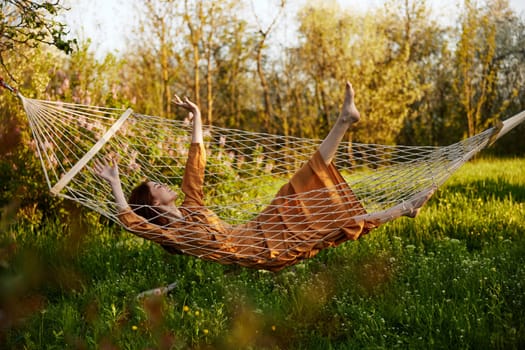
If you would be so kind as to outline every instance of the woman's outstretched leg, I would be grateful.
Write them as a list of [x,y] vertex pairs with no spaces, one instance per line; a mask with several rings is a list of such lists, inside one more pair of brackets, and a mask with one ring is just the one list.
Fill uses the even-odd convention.
[[349,127],[360,119],[360,114],[355,105],[354,98],[354,91],[351,84],[347,81],[345,89],[345,95],[343,105],[339,116],[335,124],[330,131],[319,147],[319,151],[326,165],[331,163],[334,156],[340,143]]

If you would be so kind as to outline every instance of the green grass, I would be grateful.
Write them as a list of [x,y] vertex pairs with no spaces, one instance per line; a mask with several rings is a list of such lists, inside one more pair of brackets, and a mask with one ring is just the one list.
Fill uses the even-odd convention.
[[[37,227],[21,223],[3,229],[0,256],[0,343],[4,349],[151,349],[221,348],[260,349],[354,349],[404,348],[523,349],[525,345],[525,159],[508,160],[482,160],[467,164],[435,195],[415,220],[404,218],[381,227],[362,239],[323,252],[315,258],[276,274],[211,263],[184,256],[170,256],[160,248],[106,223],[79,225],[74,218],[65,222],[50,218]],[[136,300],[140,292],[173,282],[179,284],[167,297]]]

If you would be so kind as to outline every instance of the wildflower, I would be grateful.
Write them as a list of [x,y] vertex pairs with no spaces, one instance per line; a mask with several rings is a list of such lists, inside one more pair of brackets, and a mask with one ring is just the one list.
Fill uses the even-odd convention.
[[238,159],[237,160],[237,164],[239,168],[241,167],[245,160],[245,159],[244,155],[239,155]]
[[140,169],[140,165],[135,162],[131,162],[133,163],[130,163],[129,168],[134,171],[136,171]]
[[199,316],[200,314],[201,313],[197,310],[196,312],[195,310],[195,316]]
[[134,325],[131,327],[133,331],[137,331],[138,329],[139,328],[135,325]]
[[50,141],[45,141],[43,145],[43,148],[46,150],[51,149],[49,150],[53,150],[54,148],[54,147],[53,143],[49,142]]
[[275,331],[276,330],[276,326],[274,325],[271,326],[272,331]]
[[58,165],[58,161],[55,155],[53,154],[52,154],[49,161],[52,166],[55,167]]
[[189,312],[190,310],[190,308],[186,305],[183,306],[183,311],[185,312]]
[[206,336],[209,332],[208,329],[204,329],[203,332]]
[[130,153],[130,162],[135,162],[138,155],[139,154],[137,150],[132,150]]
[[83,101],[83,105],[84,104],[88,105],[91,104],[91,96],[89,94],[89,92],[88,92],[85,97]]

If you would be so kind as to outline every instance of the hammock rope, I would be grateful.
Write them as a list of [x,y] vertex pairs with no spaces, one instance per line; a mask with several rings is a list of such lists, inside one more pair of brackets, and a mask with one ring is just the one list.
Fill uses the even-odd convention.
[[[190,142],[191,126],[189,122],[145,115],[128,110],[31,99],[18,94],[23,104],[33,136],[33,146],[41,162],[50,191],[55,195],[72,200],[94,210],[121,225],[110,187],[96,175],[91,167],[95,158],[117,158],[124,192],[128,193],[142,180],[147,179],[169,185],[175,189],[180,188]],[[322,140],[317,140],[223,128],[215,126],[204,126],[205,146],[207,157],[204,193],[206,206],[229,225],[243,225],[262,211],[274,198],[278,190],[316,151]],[[490,128],[474,136],[445,147],[423,146],[396,146],[342,142],[334,159],[334,164],[346,181],[367,214],[381,212],[401,203],[408,203],[419,193],[427,189],[440,186],[462,165],[487,146],[525,120],[525,111],[505,121],[498,127]],[[213,242],[193,237],[189,232],[183,245],[178,247],[183,253],[205,258],[217,253],[216,236]],[[304,237],[297,240],[290,234],[284,243],[276,225],[275,235],[268,231],[265,240],[275,239],[274,245],[288,249],[295,244],[299,248],[306,243]],[[235,255],[248,259],[259,259],[253,256],[253,246],[261,244],[246,235],[246,243],[239,243],[235,248]],[[325,221],[328,228],[335,212],[326,217],[315,215],[316,226]],[[219,257],[213,260],[228,263],[228,259]],[[317,194],[312,192],[307,195],[315,199]],[[316,244],[319,238],[312,238],[311,243]],[[299,225],[309,225],[303,221]]]

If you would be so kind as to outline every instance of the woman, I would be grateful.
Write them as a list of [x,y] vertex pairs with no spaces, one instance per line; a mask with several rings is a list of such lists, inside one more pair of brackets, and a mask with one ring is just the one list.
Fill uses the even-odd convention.
[[206,154],[203,144],[201,113],[198,107],[187,98],[183,100],[175,95],[175,104],[187,110],[193,120],[192,138],[181,189],[185,196],[180,206],[174,205],[178,195],[165,185],[150,181],[142,183],[132,191],[128,204],[122,189],[116,162],[96,161],[94,171],[110,184],[119,213],[119,219],[127,229],[141,237],[158,243],[171,253],[184,253],[225,264],[236,263],[244,266],[275,271],[294,264],[303,259],[313,257],[322,249],[337,245],[348,240],[355,240],[381,224],[402,216],[414,217],[434,192],[434,188],[421,192],[409,203],[403,203],[381,212],[368,215],[332,162],[339,144],[350,125],[359,121],[360,115],[354,103],[354,90],[347,81],[342,109],[336,123],[313,156],[279,191],[272,202],[258,215],[247,223],[239,225],[229,225],[205,206],[203,198],[203,185]]

